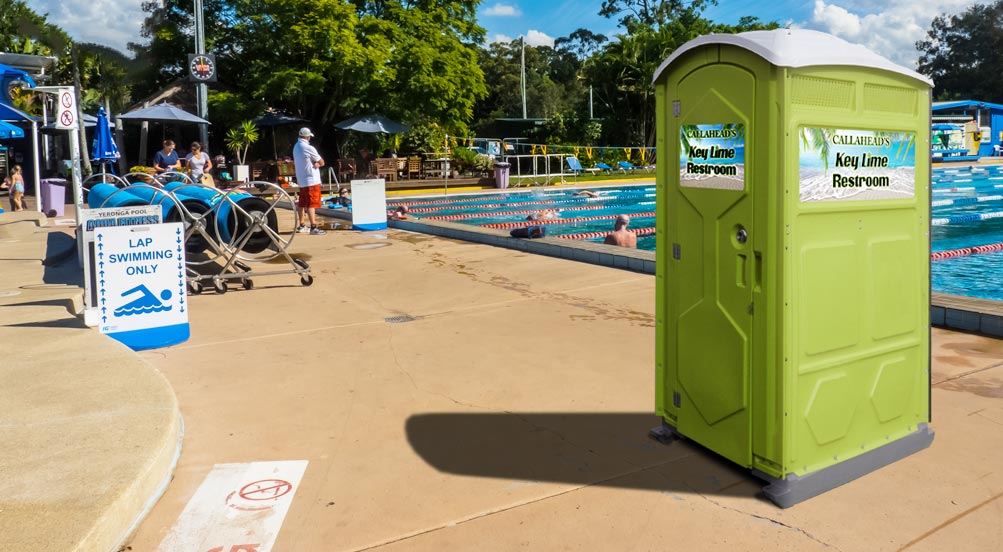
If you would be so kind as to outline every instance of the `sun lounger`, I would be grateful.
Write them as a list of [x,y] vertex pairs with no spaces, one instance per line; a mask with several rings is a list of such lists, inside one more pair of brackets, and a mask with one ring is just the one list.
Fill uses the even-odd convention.
[[577,175],[587,172],[594,175],[599,173],[602,169],[596,167],[588,168],[584,168],[579,160],[575,157],[567,157],[566,160],[570,169]]

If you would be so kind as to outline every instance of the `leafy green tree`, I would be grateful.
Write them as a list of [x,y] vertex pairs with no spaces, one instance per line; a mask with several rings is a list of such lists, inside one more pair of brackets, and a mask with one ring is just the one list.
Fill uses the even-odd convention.
[[583,70],[586,81],[593,85],[596,99],[596,116],[614,124],[605,124],[603,142],[616,145],[654,144],[654,90],[651,79],[658,66],[679,46],[699,36],[711,33],[732,33],[777,28],[777,22],[763,23],[754,17],[742,17],[737,25],[716,23],[703,17],[702,12],[707,6],[717,4],[712,0],[697,0],[688,3],[678,0],[656,2],[645,0],[605,0],[600,14],[609,17],[620,17],[620,25],[627,29],[627,34],[620,35],[585,63]]
[[[339,149],[349,137],[345,132],[333,133],[333,123],[351,116],[377,112],[407,123],[428,115],[454,133],[464,132],[472,117],[474,103],[486,94],[483,75],[476,63],[476,44],[483,40],[484,30],[475,23],[476,0],[206,0],[206,13],[217,14],[212,23],[206,18],[206,49],[216,55],[220,82],[210,95],[210,119],[222,127],[259,115],[268,106],[307,118],[317,136],[314,142],[322,149]],[[183,54],[192,50],[193,43],[189,1],[168,0],[143,4],[148,13],[143,34],[151,38],[150,46],[135,48],[147,60],[156,88],[183,74]]]
[[949,17],[945,14],[935,18],[925,40],[916,43],[916,47],[920,52],[918,71],[935,81],[935,96],[939,100],[974,98],[996,103],[1003,102],[1003,74],[999,69],[1003,64],[1003,0],[990,4],[977,4],[970,7],[964,12]]

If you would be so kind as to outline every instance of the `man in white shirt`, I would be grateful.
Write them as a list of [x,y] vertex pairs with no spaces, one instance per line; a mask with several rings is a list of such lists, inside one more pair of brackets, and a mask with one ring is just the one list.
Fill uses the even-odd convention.
[[[297,180],[299,186],[298,209],[298,232],[316,235],[325,234],[325,231],[317,227],[315,209],[321,206],[321,177],[319,168],[325,164],[323,159],[310,143],[313,134],[309,128],[304,127],[299,130],[299,139],[293,149],[293,156]],[[306,227],[304,218],[309,219],[310,227]]]

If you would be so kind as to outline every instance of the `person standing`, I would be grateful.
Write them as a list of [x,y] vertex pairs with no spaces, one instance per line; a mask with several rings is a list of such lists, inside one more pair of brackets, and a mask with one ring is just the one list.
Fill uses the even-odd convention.
[[196,141],[191,144],[191,151],[186,158],[186,163],[190,171],[190,177],[197,183],[202,183],[202,179],[204,175],[208,175],[212,168],[212,163],[207,153],[203,152],[200,143]]
[[[293,149],[293,154],[296,176],[299,185],[298,208],[298,232],[314,235],[326,234],[325,231],[317,227],[315,209],[321,206],[321,178],[319,168],[325,164],[323,159],[310,143],[310,139],[314,136],[309,128],[304,127],[299,130],[299,138]],[[308,219],[310,224],[309,230],[305,224],[304,218]]]
[[23,211],[24,207],[22,201],[25,189],[24,186],[24,181],[22,173],[22,169],[20,165],[14,165],[11,172],[10,179],[10,197],[13,211]]
[[605,244],[620,246],[630,248],[637,248],[637,239],[636,234],[627,230],[630,220],[628,215],[621,214],[617,216],[613,232],[609,233],[604,240]]
[[168,139],[163,141],[163,148],[155,154],[153,161],[153,167],[157,174],[161,174],[171,170],[178,170],[181,166],[179,157],[175,150],[175,144],[172,140]]

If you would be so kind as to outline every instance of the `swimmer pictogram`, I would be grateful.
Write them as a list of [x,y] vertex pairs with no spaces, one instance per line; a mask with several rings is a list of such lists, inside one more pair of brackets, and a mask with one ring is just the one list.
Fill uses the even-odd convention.
[[140,285],[126,291],[121,294],[123,298],[134,293],[139,292],[143,295],[119,307],[114,310],[114,316],[118,317],[139,314],[145,314],[157,312],[170,311],[173,306],[160,302],[170,300],[173,295],[169,289],[164,289],[160,294],[159,300],[145,285]]

